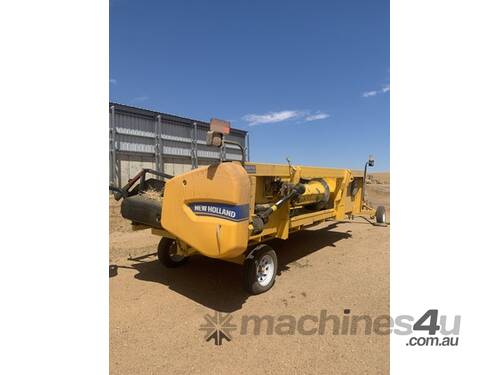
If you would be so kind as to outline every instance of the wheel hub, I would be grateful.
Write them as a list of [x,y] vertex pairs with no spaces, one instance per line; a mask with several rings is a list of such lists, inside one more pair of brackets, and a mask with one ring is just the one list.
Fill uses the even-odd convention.
[[272,257],[268,255],[264,255],[260,260],[257,269],[257,282],[262,286],[266,286],[270,283],[273,278],[274,272],[274,267],[275,269],[274,263]]

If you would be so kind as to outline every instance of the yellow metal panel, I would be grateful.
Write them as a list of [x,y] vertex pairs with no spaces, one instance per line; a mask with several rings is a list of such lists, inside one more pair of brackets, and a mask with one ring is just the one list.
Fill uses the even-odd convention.
[[256,201],[256,189],[257,179],[255,176],[251,176],[250,179],[250,196],[249,198],[250,216],[254,214],[254,210]]
[[264,228],[264,230],[260,233],[256,235],[253,235],[249,237],[249,240],[253,240],[258,238],[272,235],[273,237],[276,233],[278,228],[274,227],[266,227],[268,228]]
[[315,222],[323,220],[334,217],[335,213],[335,209],[327,209],[329,210],[324,210],[292,217],[290,220],[290,227],[293,228],[303,225],[309,225]]
[[251,175],[260,176],[270,176],[285,177],[289,177],[293,174],[293,170],[287,165],[273,164],[255,163],[251,163],[247,162],[245,165],[246,169],[249,170],[255,166],[255,173],[252,172]]
[[189,246],[207,256],[217,258],[230,258],[238,256],[246,250],[248,241],[248,217],[241,221],[233,221],[223,217],[216,217],[212,214],[205,215],[193,212],[189,205],[194,203],[223,204],[234,206],[246,206],[248,211],[250,192],[250,180],[246,172],[241,165],[234,163],[222,163],[206,167],[202,167],[175,177],[166,183],[162,208],[161,224],[164,229]]
[[251,173],[252,175],[261,176],[276,176],[280,177],[287,176],[294,176],[294,170],[300,171],[300,177],[308,179],[313,178],[336,177],[344,177],[345,169],[328,168],[305,166],[291,166],[284,164],[247,163],[246,163],[245,164],[246,167],[255,167],[255,173]]

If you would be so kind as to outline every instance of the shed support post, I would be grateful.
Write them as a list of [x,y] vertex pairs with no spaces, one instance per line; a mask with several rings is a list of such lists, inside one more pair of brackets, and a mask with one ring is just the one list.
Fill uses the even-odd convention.
[[197,137],[197,122],[193,122],[193,127],[191,131],[192,138],[191,147],[191,155],[192,169],[198,168],[198,149],[197,144],[198,146]]
[[[162,156],[163,152],[163,147],[161,133],[161,126],[162,122],[161,115],[158,115],[157,118],[155,129],[155,168],[157,171],[164,172],[163,160]],[[161,180],[164,177],[160,177]]]
[[246,133],[245,140],[246,146],[245,144],[246,157],[246,161],[250,161],[250,144],[249,133]]
[[116,144],[117,140],[116,124],[115,113],[115,106],[111,106],[110,131],[110,181],[110,185],[116,186],[120,186],[120,176],[118,176],[119,168],[118,169],[117,150]]

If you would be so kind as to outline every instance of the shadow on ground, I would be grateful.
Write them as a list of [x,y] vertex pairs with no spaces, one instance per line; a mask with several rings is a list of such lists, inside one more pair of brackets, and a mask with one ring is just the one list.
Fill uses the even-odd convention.
[[[124,266],[110,265],[110,277],[116,276],[119,268],[130,268],[139,271],[134,277],[140,280],[164,284],[174,291],[183,295],[204,306],[217,311],[226,312],[233,312],[241,309],[249,295],[244,290],[242,284],[242,267],[236,264],[213,259],[197,255],[191,257],[187,264],[179,268],[168,269],[162,266],[156,258],[149,255],[135,259],[136,263],[131,266]],[[291,235],[287,241],[276,240],[270,241],[269,245],[275,249],[278,257],[278,270],[277,283],[280,275],[294,267],[307,267],[307,262],[300,262],[301,258],[329,246],[334,246],[337,241],[351,237],[349,231],[345,232],[332,231],[336,227],[335,223],[324,228],[313,230],[304,230]],[[333,251],[330,247],[323,251]]]

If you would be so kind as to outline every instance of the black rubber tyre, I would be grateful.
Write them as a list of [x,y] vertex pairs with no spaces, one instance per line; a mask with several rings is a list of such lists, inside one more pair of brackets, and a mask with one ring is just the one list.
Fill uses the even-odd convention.
[[168,268],[173,268],[178,267],[186,263],[189,257],[183,257],[175,254],[177,246],[176,241],[167,237],[163,237],[160,241],[158,245],[157,254],[159,260],[161,264]]
[[244,261],[244,276],[243,274],[244,287],[247,292],[254,295],[266,292],[267,290],[271,289],[274,284],[276,276],[278,264],[276,253],[271,247],[265,244],[262,244],[253,249]]
[[376,218],[376,222],[380,224],[385,224],[386,222],[386,214],[385,207],[383,206],[378,206],[376,210],[375,216]]

